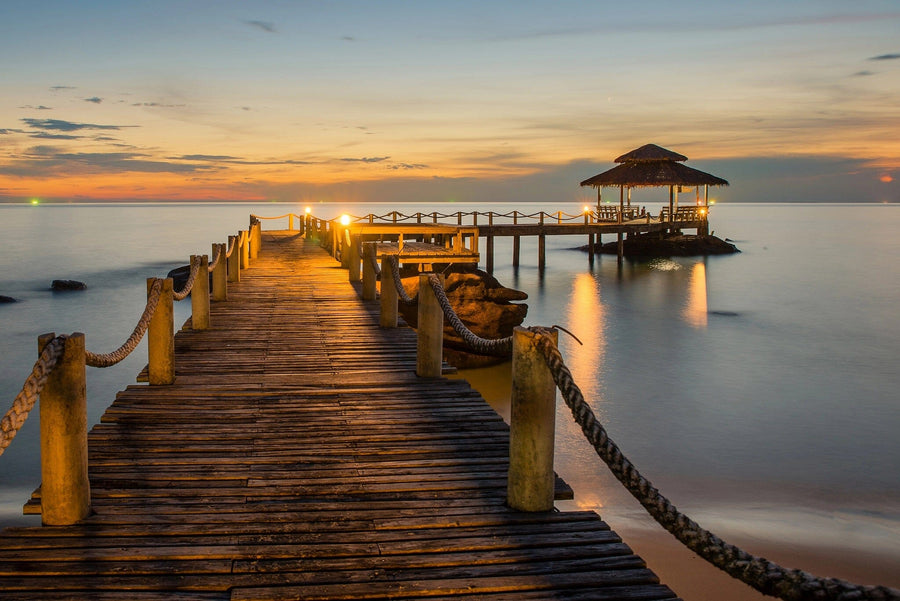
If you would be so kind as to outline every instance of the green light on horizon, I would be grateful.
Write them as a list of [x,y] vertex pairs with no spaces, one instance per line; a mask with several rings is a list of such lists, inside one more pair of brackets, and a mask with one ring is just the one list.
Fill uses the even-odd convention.
[[30,201],[30,204],[34,206],[36,206],[40,204],[40,199],[36,198],[32,198]]

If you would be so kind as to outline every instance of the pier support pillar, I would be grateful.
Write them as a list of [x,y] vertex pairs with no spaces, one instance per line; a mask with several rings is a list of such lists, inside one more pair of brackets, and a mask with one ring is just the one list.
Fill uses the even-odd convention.
[[493,274],[494,268],[494,237],[489,234],[486,238],[486,254],[485,263],[486,269],[485,269],[488,274]]
[[239,236],[228,236],[228,248],[232,249],[231,255],[227,257],[227,282],[240,282],[240,259]]
[[191,264],[192,270],[195,263],[199,264],[198,272],[190,295],[191,299],[192,313],[191,322],[193,330],[204,330],[209,328],[210,324],[210,303],[208,258],[206,255],[191,255]]
[[[417,360],[416,375],[420,377],[440,377],[442,373],[442,342],[444,317],[443,312],[429,281],[429,273],[419,274],[418,311],[417,344]],[[439,275],[442,285],[444,280],[443,276]]]
[[348,265],[349,277],[349,282],[357,282],[361,280],[360,259],[360,240],[359,235],[352,235],[348,233],[349,240],[346,248]]
[[513,267],[519,267],[520,251],[520,236],[517,235],[513,237],[513,252],[512,263]]
[[[43,525],[64,526],[74,524],[91,514],[91,495],[88,474],[87,415],[86,406],[85,349],[84,333],[72,333],[66,340],[63,353],[55,367],[48,376],[40,397],[41,488],[41,515]],[[39,352],[56,337],[51,333],[38,337]]]
[[[163,283],[158,304],[149,324],[147,335],[148,341],[148,373],[150,385],[168,385],[174,383],[175,376],[174,361],[174,325],[173,302],[173,278],[165,278]],[[153,283],[156,278],[148,278],[147,282],[148,294]]]
[[398,295],[395,281],[391,267],[391,257],[383,254],[381,264],[381,286],[380,319],[380,326],[386,328],[396,328],[398,324]]
[[546,262],[546,235],[541,233],[538,237],[538,267],[539,271],[543,272],[545,268]]
[[362,268],[362,296],[363,300],[375,300],[376,296],[376,283],[377,277],[374,265],[376,257],[376,242],[364,242],[362,245],[363,249]]
[[[511,508],[521,511],[552,511],[555,495],[555,478],[553,470],[556,386],[542,354],[538,351],[535,343],[536,333],[526,328],[516,327],[513,336],[512,381],[510,427],[510,461],[508,477],[507,503]],[[540,335],[551,336],[557,343],[557,331],[548,329]]]
[[624,236],[622,232],[617,233],[617,261],[622,264],[624,257]]
[[212,273],[212,300],[217,301],[223,301],[227,300],[227,259],[225,255],[227,248],[226,244],[213,243],[212,248],[212,256],[215,257],[216,253],[220,253],[219,259]]

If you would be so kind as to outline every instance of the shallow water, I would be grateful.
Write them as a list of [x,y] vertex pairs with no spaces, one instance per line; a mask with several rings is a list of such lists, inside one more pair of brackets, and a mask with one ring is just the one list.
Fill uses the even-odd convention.
[[[520,268],[510,266],[511,240],[498,239],[494,273],[503,284],[529,293],[527,325],[562,325],[584,342],[583,347],[561,334],[563,354],[586,398],[625,453],[675,504],[718,533],[762,542],[874,551],[900,560],[900,406],[899,402],[900,313],[895,306],[900,294],[900,208],[895,206],[725,205],[713,208],[712,230],[735,241],[742,254],[619,264],[607,255],[590,263],[585,253],[572,249],[586,242],[579,237],[548,239],[547,269],[537,271],[536,240],[523,238]],[[112,351],[130,333],[143,307],[146,277],[162,275],[247,224],[247,214],[274,215],[302,209],[292,205],[155,205],[0,207],[6,242],[0,261],[0,293],[22,301],[0,307],[0,397],[6,410],[36,357],[36,337],[43,332],[85,331],[89,350]],[[597,509],[615,527],[646,527],[644,513],[611,479],[559,403],[557,470],[576,489],[576,506]],[[0,524],[35,522],[20,516],[22,503],[40,481],[34,418],[0,459]],[[147,360],[141,347],[119,367],[88,371],[89,419],[95,423],[116,392],[131,382]],[[508,391],[508,365],[466,373],[503,414]],[[395,207],[316,205],[317,216],[386,211]],[[86,281],[87,292],[62,294],[46,289],[56,277]],[[405,207],[406,212],[470,210],[463,204]],[[186,319],[190,305],[176,305],[176,323]],[[561,205],[549,208],[576,212],[580,207]],[[530,212],[549,207],[517,207]]]

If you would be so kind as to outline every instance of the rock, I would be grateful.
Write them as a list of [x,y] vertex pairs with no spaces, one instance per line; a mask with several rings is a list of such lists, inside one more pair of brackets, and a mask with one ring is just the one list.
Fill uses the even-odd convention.
[[[623,247],[624,256],[632,258],[656,258],[676,256],[700,256],[739,253],[737,246],[712,235],[688,235],[680,234],[661,237],[657,232],[630,236],[624,240]],[[613,241],[595,248],[596,253],[617,255],[617,242]],[[587,250],[587,246],[582,246],[582,250]]]
[[51,284],[51,289],[54,291],[75,291],[86,290],[87,288],[86,284],[82,282],[74,280],[53,280]]
[[17,302],[17,299],[8,296],[0,295],[0,304],[5,303],[13,303]]
[[[465,325],[479,337],[490,339],[504,338],[511,335],[514,328],[524,321],[528,308],[527,304],[510,302],[527,299],[527,293],[503,287],[492,275],[471,266],[454,266],[445,273],[445,290],[452,306]],[[444,327],[444,358],[450,364],[461,369],[487,366],[504,362],[507,358],[475,354],[448,324]],[[403,317],[411,327],[417,327],[417,307],[401,304],[399,309]],[[413,298],[418,292],[418,275],[401,278],[404,288]]]

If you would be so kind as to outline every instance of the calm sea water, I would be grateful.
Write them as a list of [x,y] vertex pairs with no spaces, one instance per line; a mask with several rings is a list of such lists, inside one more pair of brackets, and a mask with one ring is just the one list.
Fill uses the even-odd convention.
[[[512,269],[510,240],[497,241],[495,276],[506,285],[529,293],[527,325],[562,325],[580,338],[583,347],[561,334],[564,355],[586,397],[629,458],[682,509],[723,536],[874,551],[900,557],[900,371],[896,366],[900,351],[900,206],[720,205],[711,212],[712,230],[733,240],[743,253],[724,257],[685,258],[618,265],[614,257],[599,257],[592,265],[578,247],[586,242],[579,237],[550,238],[545,273],[537,272],[536,240],[523,238],[521,267]],[[84,331],[88,348],[101,353],[114,349],[128,336],[143,308],[146,278],[161,275],[246,225],[249,214],[276,215],[303,207],[283,204],[141,204],[40,206],[0,205],[5,245],[0,257],[0,294],[19,298],[18,304],[0,305],[0,398],[5,412],[35,360],[38,334]],[[611,479],[559,404],[557,470],[576,490],[576,505],[597,510],[616,527],[646,523],[641,511]],[[21,516],[21,505],[40,481],[36,419],[31,419],[0,460],[0,524],[35,522]],[[118,391],[131,382],[147,360],[143,346],[121,365],[104,370],[88,368],[89,419],[95,423]],[[507,365],[466,374],[502,413],[509,386]],[[315,205],[316,215],[382,213],[396,207]],[[48,287],[57,277],[86,281],[84,293],[51,293]],[[472,210],[459,203],[400,207],[408,212]],[[579,205],[518,206],[528,212],[544,209],[578,212]],[[176,305],[177,324],[188,317],[189,303]]]

